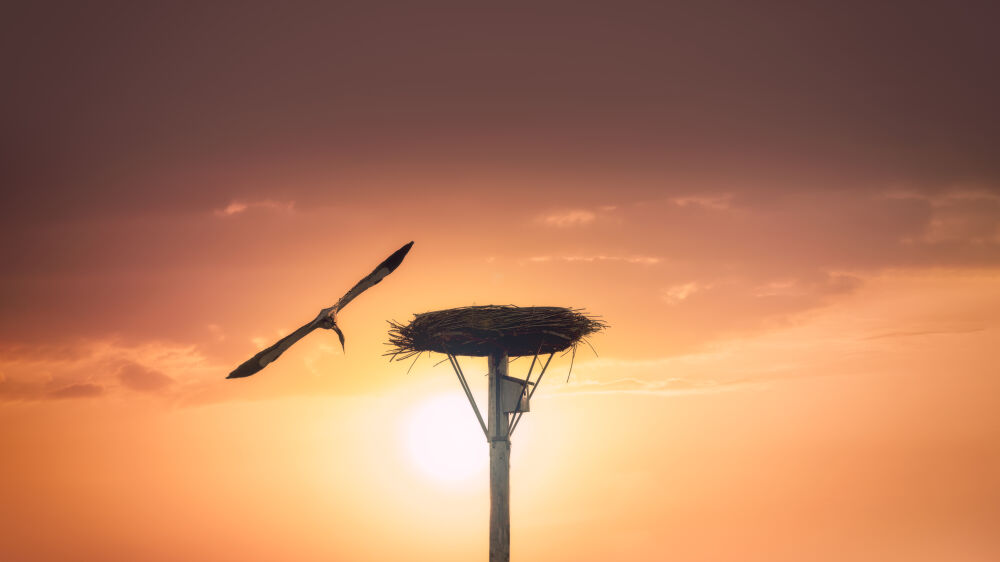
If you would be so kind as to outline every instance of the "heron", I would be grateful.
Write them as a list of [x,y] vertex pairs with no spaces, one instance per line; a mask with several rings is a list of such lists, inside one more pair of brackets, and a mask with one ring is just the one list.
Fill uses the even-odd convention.
[[368,275],[356,284],[332,306],[321,310],[315,318],[269,347],[261,351],[232,371],[226,378],[230,379],[248,377],[258,372],[275,360],[291,346],[317,328],[333,330],[337,334],[343,350],[345,346],[345,337],[337,322],[337,314],[349,303],[366,290],[378,283],[392,272],[400,265],[412,246],[413,240],[397,250],[382,262]]

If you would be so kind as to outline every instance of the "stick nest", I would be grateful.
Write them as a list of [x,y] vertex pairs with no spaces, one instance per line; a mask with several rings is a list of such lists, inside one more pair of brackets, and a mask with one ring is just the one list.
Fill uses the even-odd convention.
[[608,327],[599,317],[587,315],[583,310],[558,307],[525,307],[488,305],[456,308],[418,314],[406,326],[391,320],[389,334],[390,349],[386,354],[393,359],[402,360],[423,352],[436,352],[446,354],[470,356],[486,356],[496,351],[506,351],[509,356],[529,356],[557,352],[573,347],[588,336]]

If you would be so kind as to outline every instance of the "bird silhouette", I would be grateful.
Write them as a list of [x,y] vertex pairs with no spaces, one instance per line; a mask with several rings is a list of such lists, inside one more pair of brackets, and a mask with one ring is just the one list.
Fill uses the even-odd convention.
[[346,338],[337,323],[337,314],[349,303],[366,290],[378,283],[392,272],[400,265],[414,243],[411,241],[396,251],[381,263],[368,275],[356,284],[331,307],[322,309],[315,319],[305,324],[290,334],[246,361],[227,375],[227,379],[248,377],[258,372],[275,360],[287,349],[317,328],[328,329],[336,331],[343,350]]

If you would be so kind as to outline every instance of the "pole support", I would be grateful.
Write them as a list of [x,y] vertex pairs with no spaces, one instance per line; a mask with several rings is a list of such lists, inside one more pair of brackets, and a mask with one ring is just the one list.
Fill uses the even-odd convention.
[[510,562],[510,501],[509,486],[510,458],[509,419],[502,407],[502,395],[501,386],[503,379],[508,373],[508,356],[506,352],[498,351],[488,355],[488,435],[490,450],[490,535],[489,562]]

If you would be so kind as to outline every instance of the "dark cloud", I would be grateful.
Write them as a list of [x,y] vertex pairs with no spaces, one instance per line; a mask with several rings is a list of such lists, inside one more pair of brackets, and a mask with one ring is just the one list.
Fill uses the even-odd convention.
[[163,390],[171,386],[175,381],[168,376],[160,372],[145,367],[136,363],[127,363],[121,367],[118,373],[118,379],[124,386],[130,389],[141,392],[155,392]]
[[[5,14],[4,62],[8,77],[3,110],[7,180],[4,205],[24,218],[223,208],[234,195],[312,203],[365,197],[350,185],[373,174],[439,179],[445,170],[555,170],[579,178],[597,173],[620,178],[625,171],[653,170],[677,180],[743,178],[754,184],[838,185],[897,180],[939,187],[958,181],[996,181],[999,116],[991,107],[1000,94],[1000,78],[993,70],[999,40],[992,27],[997,8],[989,2],[894,2],[767,7],[741,2],[674,4],[644,3],[597,8],[575,3],[542,3],[524,7],[489,8],[461,3],[383,7],[314,5],[275,9],[271,3],[222,3],[196,7],[172,3],[155,6],[23,5]],[[297,176],[304,169],[319,170],[348,190],[285,182],[279,193],[256,194],[255,178]],[[451,189],[443,186],[424,194],[446,199]],[[237,195],[234,184],[251,191]]]
[[[178,345],[160,341],[149,341],[136,345],[130,345],[117,338],[100,340],[75,338],[68,341],[61,334],[49,335],[49,340],[64,342],[58,345],[48,343],[5,345],[0,342],[0,401],[40,400],[85,397],[109,396],[132,392],[155,393],[167,399],[198,389],[197,379],[220,380],[224,368],[206,364],[204,356],[193,345]],[[166,373],[179,373],[185,374],[186,385],[178,385],[175,378]]]
[[[333,253],[374,254],[419,234],[422,245],[465,266],[485,252],[517,260],[549,255],[561,265],[533,283],[564,287],[567,273],[630,265],[629,259],[661,260],[643,271],[623,270],[632,292],[652,300],[671,287],[693,283],[701,289],[668,313],[686,319],[717,315],[712,332],[758,326],[762,316],[784,316],[815,307],[857,285],[838,271],[867,272],[889,267],[990,267],[1000,264],[996,194],[1000,193],[1000,75],[995,69],[997,7],[991,2],[851,2],[763,6],[757,3],[536,3],[523,7],[440,3],[282,6],[253,2],[193,4],[22,3],[5,11],[0,31],[0,57],[7,85],[0,94],[0,262],[0,340],[49,339],[54,318],[69,318],[86,334],[189,341],[209,323],[248,327],[257,321],[246,306],[297,282],[297,290],[327,294],[316,273],[331,273]],[[154,375],[128,372],[120,382],[145,391],[165,382]],[[573,298],[614,292],[583,274]],[[536,224],[539,214],[569,209],[573,214]],[[982,192],[978,200],[947,196],[961,190]],[[696,330],[677,335],[679,342],[705,337]],[[252,336],[235,330],[226,347]],[[904,190],[908,197],[885,198],[891,190]],[[192,303],[194,291],[214,295]]]

